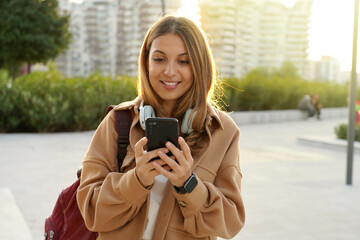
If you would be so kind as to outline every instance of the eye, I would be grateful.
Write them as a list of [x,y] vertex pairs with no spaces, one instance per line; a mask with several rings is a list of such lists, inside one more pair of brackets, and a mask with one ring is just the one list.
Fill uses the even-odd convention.
[[179,62],[182,64],[189,64],[190,63],[189,60],[180,60]]
[[152,59],[156,62],[163,62],[165,60],[162,58],[154,58]]

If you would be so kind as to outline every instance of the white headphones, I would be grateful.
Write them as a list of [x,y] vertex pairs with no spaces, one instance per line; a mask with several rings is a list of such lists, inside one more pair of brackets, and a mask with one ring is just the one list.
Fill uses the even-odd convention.
[[[145,132],[146,127],[145,122],[146,119],[150,117],[156,117],[154,109],[149,105],[145,105],[144,107],[144,101],[142,100],[140,104],[139,111],[139,121],[142,128]],[[181,128],[181,133],[182,133],[186,135],[190,134],[193,130],[192,127],[192,123],[194,118],[196,114],[196,112],[193,113],[190,119],[190,116],[193,110],[194,109],[190,108],[185,112],[185,114],[182,121]]]

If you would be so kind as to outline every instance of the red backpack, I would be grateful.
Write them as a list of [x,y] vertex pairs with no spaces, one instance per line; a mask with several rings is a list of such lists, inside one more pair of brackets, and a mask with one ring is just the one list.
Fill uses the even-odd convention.
[[[52,213],[45,221],[45,235],[44,233],[45,240],[96,240],[98,235],[96,232],[92,232],[87,229],[77,204],[76,194],[80,183],[81,168],[77,173],[78,179],[70,186],[62,191],[59,196]],[[130,110],[119,110],[115,112],[115,127],[118,134],[118,155],[117,155],[119,170],[126,155],[126,148],[129,143],[129,132],[132,120],[131,114]],[[114,107],[110,106],[106,109],[106,115]]]

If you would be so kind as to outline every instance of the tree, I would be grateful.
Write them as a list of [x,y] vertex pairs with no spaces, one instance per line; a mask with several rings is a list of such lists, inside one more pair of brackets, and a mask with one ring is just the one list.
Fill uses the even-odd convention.
[[4,68],[8,70],[11,77],[14,78],[18,75],[21,67],[24,63],[32,64],[41,62],[45,63],[54,58],[64,51],[65,51],[71,40],[71,35],[68,30],[69,26],[69,15],[60,16],[58,12],[58,0],[0,0],[0,68]]

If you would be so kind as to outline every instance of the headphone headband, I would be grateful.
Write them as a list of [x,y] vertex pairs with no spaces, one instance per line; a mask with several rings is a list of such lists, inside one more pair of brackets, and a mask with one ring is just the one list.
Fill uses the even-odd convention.
[[[146,130],[145,120],[150,117],[156,117],[154,109],[149,105],[145,105],[144,107],[144,100],[142,100],[139,107],[139,119],[140,125],[145,132],[145,128]],[[189,134],[193,131],[192,127],[192,123],[194,118],[196,114],[196,112],[195,112],[191,115],[191,114],[194,109],[190,108],[185,112],[182,122],[181,127],[181,133],[188,135]],[[190,119],[190,114],[191,116],[191,118]]]

